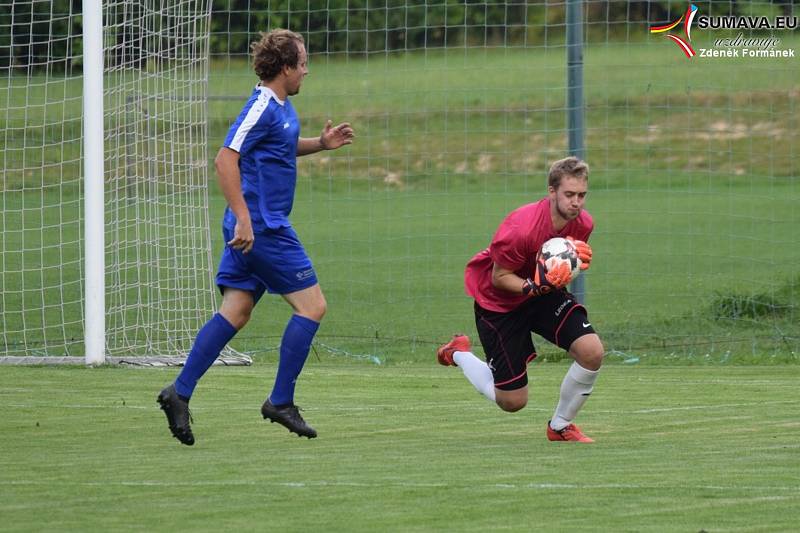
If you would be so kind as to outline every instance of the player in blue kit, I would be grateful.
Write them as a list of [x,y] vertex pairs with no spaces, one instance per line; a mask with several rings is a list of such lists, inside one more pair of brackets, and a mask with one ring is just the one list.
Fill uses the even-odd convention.
[[262,417],[279,423],[298,435],[313,438],[318,434],[304,420],[294,402],[295,383],[306,361],[312,341],[326,310],[326,303],[313,267],[288,218],[292,208],[297,174],[296,157],[334,149],[353,143],[354,131],[348,122],[333,126],[329,119],[319,137],[300,138],[300,122],[288,97],[298,94],[302,81],[308,73],[306,52],[303,38],[295,32],[278,29],[265,34],[251,45],[255,71],[260,81],[231,128],[215,160],[220,186],[228,204],[223,221],[223,232],[226,244],[215,280],[223,295],[221,308],[200,330],[185,364],[174,383],[162,390],[157,399],[166,416],[172,435],[185,445],[194,444],[188,404],[197,382],[211,366],[223,348],[248,321],[254,307],[266,290],[281,295],[294,311],[284,331],[280,346],[278,369],[273,389],[261,408]]

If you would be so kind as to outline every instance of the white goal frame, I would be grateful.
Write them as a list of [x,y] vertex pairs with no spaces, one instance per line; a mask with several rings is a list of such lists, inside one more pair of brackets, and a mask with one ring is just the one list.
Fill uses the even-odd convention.
[[85,362],[88,366],[102,364],[106,362],[105,344],[105,264],[104,175],[104,148],[103,29],[102,0],[85,0],[83,4],[84,36],[83,116],[84,144],[84,195],[85,289],[84,298],[85,302],[84,325]]
[[[44,242],[44,234],[57,239],[54,252],[39,253],[40,269],[60,270],[78,288],[69,294],[71,308],[65,311],[63,290],[55,297],[53,288],[21,259],[10,263],[9,279],[23,279],[32,269],[31,284],[23,283],[3,303],[13,317],[3,323],[4,349],[0,356],[0,365],[124,364],[146,366],[181,366],[199,327],[216,309],[207,209],[207,131],[208,35],[211,0],[183,0],[172,5],[145,1],[130,10],[119,10],[119,4],[105,0],[85,0],[79,11],[49,13],[68,25],[67,35],[55,31],[34,33],[33,26],[18,25],[36,44],[65,43],[71,51],[73,38],[82,40],[81,52],[67,57],[79,67],[81,80],[67,73],[60,79],[57,68],[50,70],[49,59],[32,58],[26,74],[13,77],[14,62],[8,68],[9,125],[5,140],[9,144],[8,175],[18,180],[31,173],[30,182],[13,182],[2,193],[36,191],[36,180],[58,192],[67,177],[83,186],[66,215],[45,210],[62,204],[44,201],[44,194],[28,203],[12,204],[7,220],[4,206],[3,228],[23,240],[30,233]],[[28,162],[29,152],[50,150],[39,166],[59,166],[64,156],[49,145],[28,143],[25,131],[51,125],[46,115],[27,114],[27,106],[40,110],[49,105],[48,84],[65,84],[74,79],[76,89],[70,102],[75,135],[60,140],[78,153],[71,161],[76,170],[46,175]],[[215,365],[250,365],[253,359],[226,346]],[[26,309],[32,310],[33,326],[43,337],[27,337]],[[69,223],[70,238],[52,230]],[[130,35],[119,21],[142,29]],[[82,31],[73,33],[76,17],[82,16]],[[71,251],[68,268],[63,260],[65,247]],[[57,111],[69,104],[52,99]],[[63,326],[64,316],[70,316],[69,330]],[[144,56],[153,63],[139,63]]]

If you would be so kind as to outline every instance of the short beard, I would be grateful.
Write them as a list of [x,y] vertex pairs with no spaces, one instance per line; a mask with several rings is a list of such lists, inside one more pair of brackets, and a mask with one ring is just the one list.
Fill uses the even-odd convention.
[[578,211],[574,217],[570,217],[568,213],[563,212],[558,205],[559,204],[556,204],[556,208],[557,212],[562,219],[567,220],[572,220],[575,218],[580,214],[580,210]]

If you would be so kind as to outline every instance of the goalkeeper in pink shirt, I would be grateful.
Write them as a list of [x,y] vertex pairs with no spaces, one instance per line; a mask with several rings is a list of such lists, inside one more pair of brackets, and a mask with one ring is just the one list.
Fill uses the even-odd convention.
[[575,245],[584,270],[590,266],[592,252],[587,242],[593,228],[593,218],[583,209],[588,188],[588,165],[577,157],[569,157],[552,163],[548,177],[548,194],[538,202],[527,204],[511,212],[499,226],[488,248],[478,253],[468,262],[465,272],[465,290],[473,298],[476,326],[487,359],[483,362],[471,352],[470,339],[465,335],[455,335],[451,341],[438,349],[437,358],[440,364],[459,367],[475,388],[505,411],[514,412],[524,408],[528,400],[527,364],[537,356],[532,337],[534,332],[567,351],[573,361],[562,382],[558,404],[546,430],[547,438],[553,441],[594,442],[572,422],[591,393],[605,354],[602,342],[589,321],[586,309],[565,288],[573,279],[567,264],[548,271],[536,257],[544,242],[555,237],[566,237]]

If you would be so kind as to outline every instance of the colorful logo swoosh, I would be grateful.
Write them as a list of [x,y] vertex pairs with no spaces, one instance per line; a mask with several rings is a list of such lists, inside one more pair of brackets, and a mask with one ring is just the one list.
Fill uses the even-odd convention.
[[686,12],[673,22],[665,25],[650,27],[650,33],[663,33],[668,32],[676,27],[682,22],[684,23],[684,31],[686,39],[670,34],[664,35],[677,44],[688,58],[693,58],[696,54],[691,45],[691,25],[699,9],[694,4],[690,4]]

